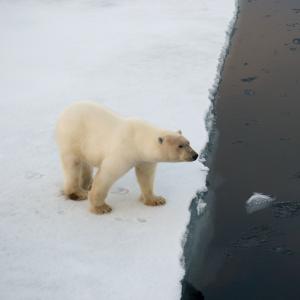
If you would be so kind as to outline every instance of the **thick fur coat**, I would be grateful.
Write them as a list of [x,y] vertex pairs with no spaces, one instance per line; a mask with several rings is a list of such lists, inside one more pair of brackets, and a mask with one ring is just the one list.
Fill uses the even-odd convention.
[[[57,139],[64,175],[64,194],[71,199],[78,200],[89,198],[92,212],[99,214],[110,212],[112,208],[104,202],[110,188],[115,181],[134,167],[141,190],[141,200],[147,205],[161,205],[165,203],[165,198],[153,195],[153,187],[155,170],[157,162],[170,162],[193,161],[198,157],[197,153],[191,148],[187,139],[182,136],[181,132],[174,132],[158,128],[142,120],[122,117],[94,102],[77,102],[66,109],[61,115],[57,124]],[[92,179],[92,171],[94,167],[98,168],[96,175]]]

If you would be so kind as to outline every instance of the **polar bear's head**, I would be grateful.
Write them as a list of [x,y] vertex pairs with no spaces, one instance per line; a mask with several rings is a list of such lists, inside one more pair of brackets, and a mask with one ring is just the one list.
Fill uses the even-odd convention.
[[181,131],[174,133],[169,133],[164,136],[159,136],[158,141],[160,147],[160,151],[163,161],[170,162],[194,161],[198,158],[198,154],[194,151],[190,145],[189,141],[182,135]]

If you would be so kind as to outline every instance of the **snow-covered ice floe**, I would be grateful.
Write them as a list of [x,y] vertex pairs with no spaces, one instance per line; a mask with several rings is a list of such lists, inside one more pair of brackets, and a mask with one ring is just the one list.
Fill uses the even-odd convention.
[[79,202],[68,201],[61,195],[62,175],[54,139],[54,127],[58,114],[74,100],[95,100],[124,115],[141,117],[159,126],[175,130],[181,129],[196,149],[203,150],[208,138],[204,119],[210,105],[210,89],[217,86],[219,67],[224,57],[229,35],[226,35],[236,8],[234,0],[88,0],[43,1],[31,0],[27,1],[0,1],[0,8],[0,112],[0,151],[1,179],[0,200],[0,299],[10,300],[25,299],[73,299],[172,300],[180,298],[180,282],[184,273],[180,260],[182,253],[181,243],[189,218],[189,206],[196,190],[204,190],[207,171],[203,173],[200,163],[162,164],[157,171],[156,192],[169,199],[166,206],[157,208],[143,206],[138,200],[139,192],[133,171],[117,182],[107,199],[114,212],[104,216],[89,214],[87,201]]
[[275,199],[273,197],[259,193],[255,193],[247,200],[246,205],[247,214],[248,213],[250,214],[255,212],[266,208],[270,206]]

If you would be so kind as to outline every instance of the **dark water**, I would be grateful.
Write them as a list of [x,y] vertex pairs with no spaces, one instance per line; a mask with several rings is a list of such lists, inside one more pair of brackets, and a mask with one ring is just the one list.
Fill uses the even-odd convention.
[[[228,56],[225,62],[222,78],[216,98],[216,134],[209,160],[210,173],[208,178],[209,190],[205,198],[208,203],[208,210],[204,216],[198,217],[192,213],[189,236],[185,249],[186,276],[182,284],[182,300],[201,299],[216,300],[221,299],[254,300],[276,299],[281,300],[300,299],[300,0],[240,0],[240,10]],[[247,214],[244,203],[255,191],[273,195],[276,199],[270,207],[252,214]]]

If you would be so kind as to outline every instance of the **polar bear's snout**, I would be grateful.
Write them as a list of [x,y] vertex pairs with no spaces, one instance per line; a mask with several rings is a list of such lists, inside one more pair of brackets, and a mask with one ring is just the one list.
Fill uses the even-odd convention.
[[194,151],[192,158],[193,162],[194,161],[198,158],[198,154],[195,152]]
[[190,147],[188,148],[191,148],[187,151],[188,153],[188,157],[185,159],[188,161],[194,161],[198,158],[198,154]]

